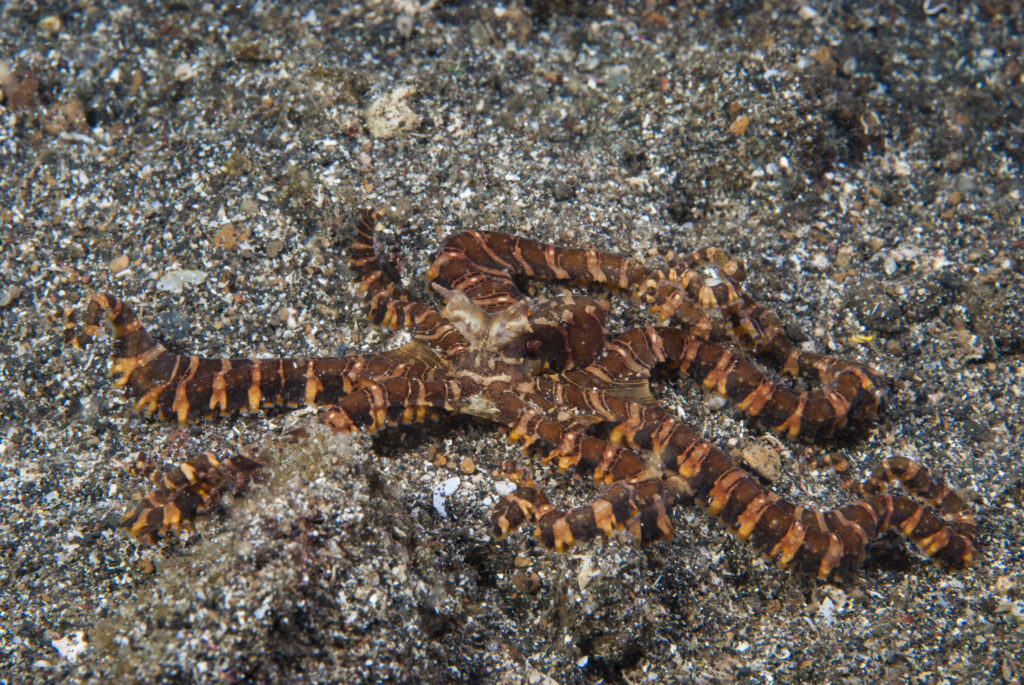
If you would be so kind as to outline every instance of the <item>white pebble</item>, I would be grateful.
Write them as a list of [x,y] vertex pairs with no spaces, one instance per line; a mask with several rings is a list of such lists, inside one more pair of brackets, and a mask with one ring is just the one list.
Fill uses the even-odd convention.
[[432,493],[432,504],[439,515],[446,518],[447,514],[445,505],[446,499],[456,491],[461,483],[460,477],[452,477],[441,482],[434,486]]
[[175,293],[180,293],[186,284],[200,284],[205,281],[207,276],[206,272],[195,270],[180,269],[167,272],[157,281],[156,286],[158,290]]

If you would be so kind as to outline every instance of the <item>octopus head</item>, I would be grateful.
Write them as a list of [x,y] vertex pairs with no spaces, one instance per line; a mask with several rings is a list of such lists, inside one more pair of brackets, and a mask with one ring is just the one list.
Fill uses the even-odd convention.
[[497,312],[489,313],[471,300],[464,292],[445,288],[434,282],[432,286],[445,300],[444,315],[474,347],[501,350],[513,341],[532,331],[529,319],[529,310],[526,303],[521,301]]

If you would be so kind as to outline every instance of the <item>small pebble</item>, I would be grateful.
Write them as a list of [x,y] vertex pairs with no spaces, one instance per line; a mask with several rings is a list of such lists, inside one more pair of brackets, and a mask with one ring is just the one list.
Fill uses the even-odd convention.
[[47,36],[52,36],[61,30],[62,24],[60,17],[56,15],[49,15],[40,19],[38,26],[41,33]]
[[280,240],[274,240],[267,243],[266,250],[269,258],[274,259],[281,253],[285,245],[284,241]]
[[728,132],[735,135],[743,135],[747,129],[750,123],[750,118],[745,113],[734,120],[728,129]]
[[254,216],[258,211],[258,206],[254,200],[250,198],[245,198],[240,205],[240,211],[247,216]]
[[166,272],[157,282],[156,287],[158,290],[175,293],[181,292],[185,285],[200,284],[205,281],[207,276],[206,272],[195,270],[180,269]]
[[222,247],[226,250],[232,250],[249,237],[250,233],[248,230],[239,230],[232,223],[227,223],[222,226],[214,236],[213,242],[215,246]]
[[20,286],[12,285],[4,290],[0,295],[0,308],[6,307],[10,305],[18,299],[24,291]]
[[109,261],[108,267],[112,273],[119,273],[125,270],[129,267],[130,263],[129,257],[126,255],[121,255]]
[[422,120],[409,106],[407,101],[417,92],[413,86],[403,86],[394,89],[377,97],[366,109],[364,113],[366,129],[373,138],[384,139],[395,137],[418,128]]
[[535,572],[521,572],[513,575],[512,580],[513,584],[518,592],[522,594],[531,594],[540,588],[540,576]]
[[798,11],[799,18],[805,21],[813,21],[818,19],[820,15],[814,8],[808,5],[803,5]]
[[781,475],[781,459],[778,450],[754,444],[742,449],[741,456],[742,462],[770,482],[776,482]]

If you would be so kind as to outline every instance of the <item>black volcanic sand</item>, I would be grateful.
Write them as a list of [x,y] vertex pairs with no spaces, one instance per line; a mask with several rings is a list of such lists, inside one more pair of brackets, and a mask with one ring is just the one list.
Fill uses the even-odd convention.
[[[75,3],[61,15],[32,3],[6,3],[0,11],[0,327],[0,682],[173,681],[644,683],[681,682],[1018,682],[1024,669],[1024,538],[1021,439],[1024,411],[1024,229],[1021,212],[1024,102],[1020,2],[978,2],[843,3],[844,11],[785,3],[700,3],[640,10],[627,3],[542,2],[493,10],[456,3],[371,2],[339,8],[178,2],[157,10],[114,3]],[[662,381],[655,392],[726,451],[779,465],[773,488],[801,505],[829,507],[846,500],[834,473],[812,470],[804,457],[826,451],[847,458],[858,475],[893,454],[919,460],[970,497],[979,522],[979,560],[961,573],[937,567],[896,539],[878,542],[858,579],[836,587],[764,564],[691,502],[676,504],[677,537],[641,550],[625,537],[558,555],[544,551],[525,531],[497,543],[486,532],[498,463],[519,453],[488,425],[467,420],[351,440],[322,430],[313,410],[176,427],[137,416],[105,374],[109,338],[79,354],[61,346],[63,311],[100,289],[123,296],[169,348],[206,355],[333,355],[398,346],[409,336],[374,329],[364,318],[342,250],[358,206],[386,212],[380,246],[415,295],[434,301],[421,280],[432,253],[454,231],[482,227],[644,258],[651,248],[722,247],[747,261],[750,293],[779,312],[790,332],[809,347],[873,363],[893,381],[886,412],[869,433],[826,446],[780,441],[685,382]],[[201,520],[198,533],[142,549],[116,527],[146,483],[126,470],[140,452],[170,464],[189,451],[252,446],[273,464],[265,480]],[[538,466],[543,484],[561,503],[584,503],[598,488]],[[615,331],[649,320],[628,299],[610,297]]]

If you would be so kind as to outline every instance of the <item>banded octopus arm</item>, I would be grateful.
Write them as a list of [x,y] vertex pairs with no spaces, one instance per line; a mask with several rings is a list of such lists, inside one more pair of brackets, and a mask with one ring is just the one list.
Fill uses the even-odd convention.
[[635,451],[586,434],[577,425],[569,429],[532,407],[517,393],[498,391],[494,399],[500,413],[493,418],[506,425],[509,440],[528,446],[536,442],[548,448],[546,460],[558,459],[560,464],[571,462],[580,473],[586,471],[611,486],[589,504],[566,511],[553,506],[528,473],[506,462],[502,465],[502,475],[517,484],[517,489],[499,500],[492,513],[492,533],[498,538],[504,537],[528,520],[535,522],[535,534],[544,546],[559,552],[601,536],[610,537],[616,529],[628,528],[641,543],[670,538],[675,530],[668,514],[669,498],[658,470],[650,468],[642,456]]
[[[848,415],[859,415],[874,408],[870,403],[874,399],[868,390],[870,383],[857,368],[847,369],[822,388],[797,394],[769,379],[751,363],[716,344],[694,338],[675,328],[647,327],[626,332],[607,345],[604,356],[589,367],[565,374],[575,381],[592,376],[618,378],[644,376],[662,365],[689,376],[709,390],[714,389],[721,395],[735,402],[738,408],[776,432],[813,437],[829,435],[843,426]],[[973,532],[973,522],[965,502],[939,479],[929,478],[925,469],[911,459],[899,457],[883,460],[865,482],[853,486],[854,491],[862,495],[882,493],[888,483],[899,481],[905,489],[941,511],[945,517],[966,531]],[[586,386],[584,382],[572,382],[577,386]]]
[[[276,407],[304,404],[331,405],[359,388],[380,379],[406,380],[417,378],[429,379],[436,369],[424,351],[416,350],[417,359],[402,349],[381,354],[309,359],[204,358],[172,353],[150,335],[132,310],[121,300],[109,294],[95,294],[89,299],[83,328],[79,328],[69,311],[64,334],[66,344],[82,349],[89,345],[98,333],[104,316],[111,323],[114,346],[111,374],[120,376],[115,385],[123,387],[138,412],[177,422],[182,425],[202,419]],[[197,517],[214,506],[226,490],[243,490],[263,463],[248,454],[235,453],[223,458],[209,451],[189,456],[177,466],[165,471],[148,459],[139,459],[132,470],[150,479],[155,486],[123,518],[120,525],[141,543],[150,543],[170,533],[192,528]],[[417,409],[406,419],[423,419],[426,412]]]
[[[915,543],[924,553],[949,566],[963,567],[973,558],[973,523],[964,501],[909,460],[890,459],[869,478],[865,488],[879,493],[834,510],[822,512],[795,506],[766,489],[715,446],[703,440],[687,426],[666,412],[600,391],[561,384],[539,378],[536,383],[543,395],[561,394],[570,404],[587,408],[611,427],[607,444],[650,453],[660,466],[666,484],[691,495],[742,540],[749,539],[755,548],[784,567],[795,564],[799,570],[834,579],[849,577],[862,563],[867,545],[891,529]],[[617,479],[623,452],[603,452],[600,460],[595,459],[594,450],[583,446],[593,436],[564,434],[549,458],[557,458],[559,468],[592,473],[597,480]],[[533,417],[511,435],[550,443],[559,424],[544,416]],[[904,496],[879,494],[887,482],[898,479],[911,491],[939,509],[941,518],[928,507]]]
[[[703,248],[680,260],[674,253],[662,253],[667,265],[668,280],[679,282],[694,300],[702,300],[708,306],[717,307],[723,317],[729,319],[733,325],[732,339],[744,349],[752,350],[754,354],[781,372],[792,377],[814,378],[821,383],[829,382],[846,369],[860,367],[867,375],[874,375],[873,381],[881,391],[884,387],[884,379],[869,367],[853,362],[796,348],[784,330],[778,316],[772,311],[754,301],[738,284],[747,276],[743,264],[718,248]],[[716,269],[719,283],[712,287],[708,286],[708,281],[695,269],[709,264]]]
[[[497,233],[476,231],[461,233],[448,239],[427,273],[428,280],[462,291],[486,311],[497,311],[523,298],[513,279],[517,276],[552,281],[571,280],[593,285],[632,290],[638,298],[651,304],[662,320],[671,319],[686,334],[698,340],[731,340],[742,347],[753,348],[788,375],[797,376],[814,372],[820,384],[843,388],[858,400],[844,408],[844,399],[826,387],[820,388],[822,396],[832,400],[832,417],[821,421],[832,429],[843,427],[851,413],[855,419],[870,418],[885,397],[885,381],[878,372],[862,364],[799,350],[787,339],[774,313],[754,303],[729,280],[728,273],[742,277],[743,266],[715,248],[698,251],[693,258],[718,264],[724,278],[712,284],[692,269],[653,271],[632,260],[590,249],[565,248]],[[713,320],[708,313],[717,309],[728,319],[733,311],[751,312],[747,333],[739,323],[729,328],[724,320]],[[780,406],[780,413],[794,416],[790,406]],[[784,429],[795,436],[800,431],[799,427],[788,426]],[[737,363],[754,370],[752,365],[738,357]],[[576,324],[572,322],[563,328],[572,331]]]
[[600,387],[614,379],[645,379],[657,368],[666,368],[691,378],[706,390],[713,391],[735,404],[738,409],[774,432],[785,434],[791,439],[801,437],[813,439],[828,437],[848,426],[849,422],[864,421],[874,416],[879,400],[876,393],[878,378],[870,369],[852,364],[820,386],[797,393],[788,387],[774,381],[742,355],[673,327],[648,327],[627,331],[606,344],[600,357],[589,366],[561,374],[565,379],[576,385]]
[[109,294],[95,294],[89,299],[83,328],[80,332],[70,312],[65,329],[65,342],[80,349],[89,345],[99,330],[101,317],[105,315],[112,326],[113,349],[111,375],[120,375],[114,385],[124,388],[127,395],[135,399],[134,410],[149,416],[155,415],[164,420],[176,420],[181,426],[199,420],[280,406],[331,405],[362,383],[378,378],[417,377],[426,373],[428,366],[425,362],[407,361],[395,353],[316,358],[207,358],[173,353],[151,336],[131,309],[121,300]]
[[451,322],[434,309],[414,300],[396,283],[388,276],[374,248],[374,234],[381,214],[372,209],[363,209],[356,225],[355,234],[349,249],[349,261],[368,303],[368,316],[376,324],[394,329],[409,328],[416,334],[417,339],[429,345],[444,357],[454,357],[468,349],[466,339]]

